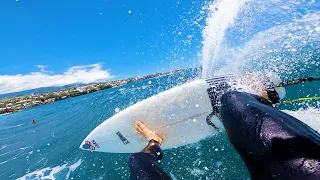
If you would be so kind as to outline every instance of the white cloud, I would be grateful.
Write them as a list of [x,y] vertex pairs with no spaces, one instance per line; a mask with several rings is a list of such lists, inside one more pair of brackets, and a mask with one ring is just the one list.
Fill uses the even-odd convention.
[[41,73],[42,71],[43,73],[46,66],[41,65],[37,65],[37,67],[41,69]]
[[47,71],[44,69],[48,66],[42,65],[36,65],[36,67],[40,68],[41,72],[53,73],[51,71]]
[[77,66],[71,67],[65,72],[63,74],[51,75],[49,71],[45,71],[45,66],[41,65],[37,65],[38,68],[40,68],[40,72],[32,72],[29,74],[21,75],[23,74],[11,75],[0,75],[0,94],[4,94],[14,92],[18,92],[20,91],[33,89],[43,87],[62,86],[70,84],[81,83],[86,84],[99,81],[104,81],[113,77],[108,70],[103,70],[101,64],[90,64],[92,65]]

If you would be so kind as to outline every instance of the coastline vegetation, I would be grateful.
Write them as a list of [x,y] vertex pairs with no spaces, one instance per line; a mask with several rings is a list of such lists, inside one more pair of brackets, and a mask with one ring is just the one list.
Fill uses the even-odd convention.
[[79,87],[75,87],[60,91],[47,93],[37,94],[33,94],[26,96],[21,96],[8,99],[1,100],[0,103],[0,114],[4,114],[16,112],[25,109],[50,103],[69,98],[83,95],[102,90],[108,89],[121,84],[122,83],[118,83],[115,82],[111,83],[102,83],[90,85]]
[[44,93],[38,94],[32,94],[25,96],[20,96],[7,99],[0,100],[0,115],[2,115],[17,112],[21,110],[33,107],[51,103],[62,100],[87,94],[119,86],[138,81],[157,77],[177,72],[181,72],[183,70],[176,70],[172,72],[158,73],[141,77],[125,79],[126,80],[118,80],[109,82],[93,84],[82,86],[77,86],[63,90],[55,92]]

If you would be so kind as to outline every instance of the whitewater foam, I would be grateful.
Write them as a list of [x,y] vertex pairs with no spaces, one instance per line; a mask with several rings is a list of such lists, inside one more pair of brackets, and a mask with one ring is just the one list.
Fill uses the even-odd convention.
[[5,126],[0,128],[0,130],[4,130],[13,129],[17,127],[23,126],[29,124],[27,123],[22,123],[24,124],[19,124],[11,126]]
[[315,130],[320,133],[320,124],[319,120],[320,114],[320,109],[314,108],[315,107],[310,107],[307,109],[301,109],[297,111],[295,111],[283,110],[283,112],[287,113],[296,118],[300,120]]
[[[69,166],[67,165],[69,164],[64,164],[60,166],[57,166],[53,168],[47,167],[27,174],[22,177],[18,178],[18,180],[38,179],[47,179],[54,180],[57,178],[54,176],[65,169],[68,169],[68,171],[65,177],[67,179],[69,179],[71,173],[74,171],[81,165],[82,161],[80,158],[77,162]],[[49,172],[51,172],[47,175],[45,175]]]

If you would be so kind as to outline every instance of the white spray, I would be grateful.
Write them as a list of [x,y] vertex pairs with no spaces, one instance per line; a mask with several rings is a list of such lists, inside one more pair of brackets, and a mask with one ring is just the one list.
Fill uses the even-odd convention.
[[226,30],[235,23],[235,20],[241,8],[244,4],[246,0],[220,0],[213,3],[209,5],[208,10],[209,8],[209,15],[206,21],[206,26],[203,31],[203,39],[204,37],[203,46],[202,64],[203,70],[202,77],[204,78],[210,75],[209,72],[213,60],[217,59],[221,49],[221,46],[225,36]]

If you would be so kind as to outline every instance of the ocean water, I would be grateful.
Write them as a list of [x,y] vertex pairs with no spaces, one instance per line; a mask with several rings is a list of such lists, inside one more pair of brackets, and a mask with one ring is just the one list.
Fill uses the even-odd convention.
[[[115,114],[118,108],[121,110],[137,102],[167,89],[198,77],[198,70],[190,70],[186,73],[181,73],[148,80],[69,99],[19,112],[11,115],[0,116],[0,179],[120,179],[128,179],[127,159],[130,154],[114,154],[83,151],[78,148],[83,139],[98,125],[111,116]],[[245,179],[249,178],[246,168],[228,140],[225,133],[221,132],[220,134],[210,137],[195,144],[164,151],[165,155],[162,164],[165,170],[177,179]],[[318,120],[320,116],[319,103],[303,102],[308,106],[304,109],[294,109],[302,105],[298,104],[288,107],[281,107],[288,113],[302,120],[320,132],[320,124]],[[295,98],[297,93],[305,95],[315,95],[319,94],[320,82],[314,82],[297,85],[287,88],[288,94],[287,98]],[[39,123],[33,124],[28,123],[33,119],[37,119]]]
[[[219,74],[242,73],[261,71],[267,73],[273,72],[279,74],[283,81],[288,79],[313,76],[317,77],[320,73],[320,51],[319,47],[320,27],[320,1],[273,0],[269,1],[223,0],[225,1],[204,2],[201,13],[204,17],[202,50],[201,55],[201,69],[191,69],[186,72],[161,77],[122,86],[29,109],[9,115],[0,116],[0,179],[128,179],[129,174],[127,164],[128,154],[114,154],[83,151],[78,148],[83,139],[96,127],[106,119],[115,114],[117,110],[122,110],[131,105],[153,95],[197,78],[204,78]],[[216,135],[203,140],[195,144],[164,151],[164,158],[161,163],[164,169],[175,179],[240,179],[249,179],[248,172],[242,161],[229,142],[224,131]],[[296,117],[316,130],[320,133],[320,101],[305,101],[277,107],[279,109]],[[287,87],[287,95],[285,100],[311,96],[320,96],[320,82],[309,82]],[[30,124],[31,119],[38,119],[38,124]]]

